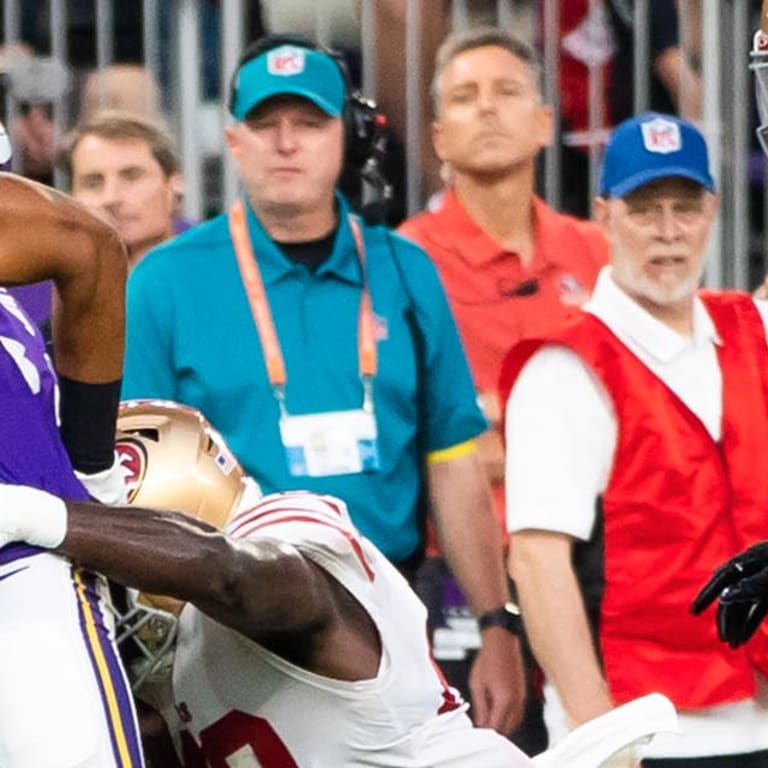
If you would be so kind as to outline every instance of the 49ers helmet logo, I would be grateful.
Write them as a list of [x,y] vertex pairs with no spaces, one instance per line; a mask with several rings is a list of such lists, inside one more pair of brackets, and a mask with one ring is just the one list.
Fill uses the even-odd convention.
[[127,493],[127,502],[132,502],[144,479],[146,473],[148,461],[146,450],[140,439],[126,437],[117,441],[115,447],[119,462],[123,469]]

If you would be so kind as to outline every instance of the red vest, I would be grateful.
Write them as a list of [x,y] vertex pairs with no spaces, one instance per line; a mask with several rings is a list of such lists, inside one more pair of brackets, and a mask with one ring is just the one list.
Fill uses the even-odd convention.
[[696,415],[598,319],[586,312],[553,340],[524,342],[509,353],[500,382],[503,403],[525,361],[544,343],[564,344],[576,352],[600,379],[613,403],[619,426],[614,462],[603,498],[604,546],[603,566],[605,583],[599,615],[599,641],[605,673],[614,700],[619,704],[653,690],[666,694],[680,709],[695,709],[748,698],[754,694],[753,666],[768,674],[768,637],[764,625],[746,649],[733,650],[718,640],[712,608],[699,618],[690,614],[690,604],[713,570],[744,547],[768,536],[768,353],[763,323],[749,296],[733,293],[701,294],[723,344],[716,347],[723,380],[722,440],[716,444]]

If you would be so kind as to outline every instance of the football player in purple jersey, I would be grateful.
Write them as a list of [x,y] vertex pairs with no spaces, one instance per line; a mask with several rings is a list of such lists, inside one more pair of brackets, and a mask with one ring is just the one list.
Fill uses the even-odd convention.
[[[13,174],[0,172],[0,287],[50,280],[54,283],[53,330],[54,360],[47,356],[41,333],[5,287],[0,288],[0,479],[82,499],[118,500],[124,486],[114,460],[114,433],[123,357],[126,255],[115,231],[65,195]],[[144,765],[137,732],[135,710],[115,644],[100,577],[47,550],[61,531],[54,538],[0,547],[0,764],[5,768],[133,768]],[[0,163],[7,163],[11,152],[4,129],[0,133]],[[30,511],[22,505],[5,505],[20,519]]]

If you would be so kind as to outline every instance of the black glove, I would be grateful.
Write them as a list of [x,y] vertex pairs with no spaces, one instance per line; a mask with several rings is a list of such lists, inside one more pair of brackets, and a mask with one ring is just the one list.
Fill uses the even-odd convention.
[[768,612],[768,541],[756,544],[734,557],[715,571],[713,575],[699,593],[690,608],[694,614],[699,614],[709,606],[715,599],[719,598],[716,617],[719,638],[734,648],[746,642],[752,635]]

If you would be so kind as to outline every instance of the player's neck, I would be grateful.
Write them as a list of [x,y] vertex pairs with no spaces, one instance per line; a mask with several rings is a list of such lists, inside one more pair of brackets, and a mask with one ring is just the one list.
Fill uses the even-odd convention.
[[533,216],[533,166],[517,173],[496,179],[458,174],[454,178],[453,184],[457,197],[471,218],[498,243],[506,249],[517,252],[526,264],[532,257],[532,249],[534,225]]

